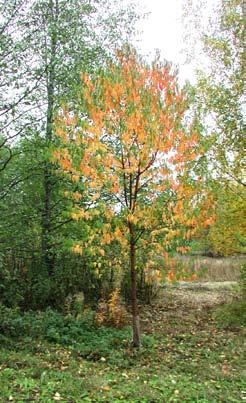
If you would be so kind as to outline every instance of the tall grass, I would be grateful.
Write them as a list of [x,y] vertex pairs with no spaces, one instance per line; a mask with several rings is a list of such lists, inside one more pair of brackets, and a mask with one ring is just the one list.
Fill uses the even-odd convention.
[[176,256],[177,262],[192,269],[198,276],[199,281],[209,282],[212,281],[238,281],[240,278],[240,269],[242,265],[246,262],[246,257],[244,256],[227,257],[221,258],[217,258],[201,256]]

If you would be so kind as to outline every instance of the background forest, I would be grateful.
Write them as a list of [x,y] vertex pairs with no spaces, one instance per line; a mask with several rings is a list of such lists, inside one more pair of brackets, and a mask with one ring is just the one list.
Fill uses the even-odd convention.
[[[245,54],[245,2],[241,0],[219,1],[215,14],[204,32],[199,22],[197,7],[202,10],[202,1],[184,1],[187,53],[192,52],[192,43],[198,39],[207,61],[204,69],[198,69],[196,84],[180,84],[177,67],[157,56],[150,63],[132,46],[137,35],[137,23],[143,16],[135,2],[63,0],[0,0],[0,265],[0,334],[4,344],[23,336],[25,344],[43,334],[46,341],[70,346],[75,340],[84,345],[80,357],[104,362],[110,355],[115,338],[124,345],[129,336],[124,327],[132,318],[133,346],[143,345],[143,356],[158,342],[145,335],[145,323],[140,323],[144,333],[140,340],[139,306],[141,313],[149,303],[155,317],[154,305],[164,289],[182,283],[229,280],[239,282],[234,291],[235,304],[216,314],[226,324],[229,317],[245,318],[245,254],[246,240],[245,203]],[[162,400],[146,391],[146,401],[233,401],[229,390],[226,400],[194,400],[200,392],[187,388],[187,395],[179,400],[176,392]],[[39,401],[63,400],[55,387],[43,397],[30,386],[29,394]],[[3,386],[4,400],[26,401],[28,387],[22,386],[23,396]],[[85,396],[71,394],[71,401],[102,401],[102,395],[93,397],[88,386]],[[139,401],[122,392],[105,401]],[[115,364],[124,373],[124,352]],[[130,351],[126,366],[138,358]],[[110,391],[112,386],[106,383],[100,393]],[[118,327],[106,331],[104,326]],[[98,341],[105,338],[106,347]],[[233,399],[240,399],[236,391]],[[90,336],[94,341],[87,346]]]

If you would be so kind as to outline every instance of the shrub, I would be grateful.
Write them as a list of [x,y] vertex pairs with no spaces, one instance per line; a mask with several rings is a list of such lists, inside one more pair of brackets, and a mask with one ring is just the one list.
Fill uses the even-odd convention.
[[244,299],[240,299],[232,302],[228,304],[226,304],[216,309],[214,316],[216,321],[219,326],[219,327],[226,328],[232,328],[232,329],[241,327],[246,326],[246,300]]
[[81,318],[77,319],[70,317],[65,317],[61,314],[51,309],[41,312],[27,311],[29,312],[21,312],[19,308],[13,309],[0,305],[0,333],[7,337],[16,338],[21,338],[25,337],[45,339],[50,341],[63,342],[67,341],[68,342],[80,337],[85,332],[96,328],[93,323],[93,315],[91,311],[85,312]]
[[127,313],[125,308],[121,301],[120,296],[120,291],[117,287],[111,294],[109,299],[107,302],[103,300],[99,303],[98,309],[95,316],[95,322],[98,326],[105,325],[112,326],[117,328],[121,328],[126,324],[127,320]]
[[37,340],[39,345],[43,342],[53,343],[68,347],[71,351],[73,355],[85,358],[85,359],[95,361],[99,360],[103,357],[115,365],[127,365],[124,353],[127,341],[131,338],[129,329],[115,329],[102,326],[97,328],[94,323],[94,313],[90,310],[84,310],[83,314],[78,318],[63,315],[50,309],[43,312],[38,312],[32,311],[26,312],[22,312],[18,309],[13,309],[0,305],[0,343],[6,343],[6,346],[14,346],[16,341],[21,342],[24,347],[29,342],[32,348],[37,349]]

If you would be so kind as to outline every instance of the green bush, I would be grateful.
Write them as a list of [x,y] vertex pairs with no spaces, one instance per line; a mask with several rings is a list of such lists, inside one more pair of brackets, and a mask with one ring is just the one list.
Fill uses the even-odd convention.
[[218,325],[223,328],[232,328],[232,329],[246,326],[246,300],[244,299],[238,299],[240,300],[236,300],[229,304],[226,304],[216,309],[215,313],[214,314],[215,319]]
[[[43,312],[38,312],[32,311],[26,312],[22,312],[18,309],[9,309],[0,304],[0,341],[7,346],[21,345],[25,348],[36,348],[37,344],[45,342],[63,346],[69,348],[74,356],[78,356],[90,361],[106,361],[111,365],[123,368],[131,366],[134,361],[134,356],[125,354],[129,349],[131,337],[131,330],[127,327],[123,329],[115,329],[111,327],[98,327],[94,325],[94,313],[91,311],[85,311],[82,316],[76,319],[70,315],[66,316],[50,309]],[[154,348],[155,342],[152,336],[142,335],[142,345],[141,354],[149,354],[149,351]]]
[[130,339],[129,329],[122,330],[102,327],[98,329],[94,324],[94,313],[91,311],[85,311],[83,315],[77,319],[71,316],[64,316],[57,312],[50,309],[43,312],[36,312],[32,311],[26,312],[21,312],[18,308],[13,309],[0,305],[0,332],[2,340],[7,339],[23,342],[35,340],[46,341],[50,343],[54,343],[70,347],[80,356],[90,360],[98,360],[102,357],[107,357],[111,356],[113,360],[112,350],[118,350],[120,345],[124,346],[125,342]]
[[30,337],[35,338],[40,338],[60,342],[68,333],[71,339],[73,339],[80,336],[83,332],[94,329],[93,318],[93,314],[90,312],[86,312],[79,320],[72,317],[65,317],[61,314],[50,309],[43,312],[37,312],[33,311],[21,312],[19,308],[14,309],[5,307],[4,305],[0,305],[0,332],[7,337],[16,338]]
[[68,296],[83,292],[86,303],[96,304],[102,295],[103,281],[108,284],[108,278],[104,279],[103,277],[97,275],[93,265],[94,259],[87,257],[81,258],[67,252],[62,252],[56,259],[53,276],[49,276],[40,259],[23,259],[16,257],[16,260],[0,257],[0,303],[12,308],[19,307],[23,309],[43,310],[49,307],[62,311],[64,310],[64,305]]

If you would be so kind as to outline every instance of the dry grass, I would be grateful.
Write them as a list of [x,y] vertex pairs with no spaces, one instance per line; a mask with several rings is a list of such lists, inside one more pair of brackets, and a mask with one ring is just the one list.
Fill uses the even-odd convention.
[[217,258],[198,256],[190,257],[192,256],[179,256],[176,260],[183,265],[193,269],[197,273],[199,274],[199,280],[204,282],[211,281],[238,281],[240,277],[240,269],[242,264],[246,262],[246,256],[231,257],[221,258]]

